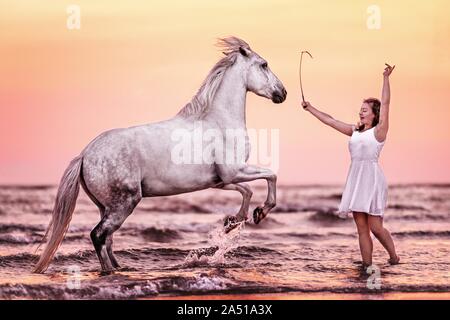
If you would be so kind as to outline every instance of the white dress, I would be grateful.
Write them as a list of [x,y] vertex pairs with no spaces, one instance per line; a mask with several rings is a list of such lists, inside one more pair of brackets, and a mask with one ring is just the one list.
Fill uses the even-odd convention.
[[348,145],[351,157],[351,162],[340,204],[338,210],[339,216],[346,216],[353,211],[362,212],[372,215],[383,217],[387,202],[387,183],[384,175],[378,163],[379,156],[385,141],[379,142],[375,137],[375,126],[362,132],[354,130]]

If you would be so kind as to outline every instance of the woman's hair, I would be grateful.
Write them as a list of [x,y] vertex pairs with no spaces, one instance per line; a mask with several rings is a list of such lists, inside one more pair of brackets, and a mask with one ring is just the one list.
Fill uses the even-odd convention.
[[[373,113],[374,114],[374,118],[372,122],[372,127],[375,127],[379,122],[380,111],[381,101],[376,98],[368,98],[363,100],[363,103],[366,103],[370,105]],[[364,129],[364,125],[355,129],[358,131],[362,130]]]

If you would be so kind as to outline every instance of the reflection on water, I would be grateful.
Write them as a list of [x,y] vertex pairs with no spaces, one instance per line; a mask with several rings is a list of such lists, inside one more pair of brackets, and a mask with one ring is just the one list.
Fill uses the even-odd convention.
[[[273,213],[259,225],[248,224],[240,226],[228,234],[223,233],[222,220],[225,215],[237,212],[242,199],[237,195],[226,191],[209,190],[166,198],[144,199],[113,238],[116,255],[123,268],[111,275],[103,276],[99,273],[100,267],[89,238],[89,233],[100,218],[96,208],[84,194],[80,195],[74,217],[65,240],[46,274],[38,275],[29,273],[37,257],[35,250],[48,223],[56,191],[55,187],[0,187],[0,298],[56,298],[60,299],[81,298],[117,299],[147,297],[230,294],[234,295],[272,293],[290,295],[301,292],[316,297],[321,293],[377,294],[393,292],[448,292],[450,288],[450,185],[406,185],[389,187],[389,207],[385,215],[385,224],[392,234],[403,262],[395,267],[387,264],[388,257],[379,243],[375,241],[374,262],[381,270],[381,290],[369,290],[367,284],[371,277],[359,269],[360,258],[354,223],[351,219],[341,219],[334,214],[340,199],[341,186],[281,186],[278,190],[278,204]],[[251,209],[265,200],[265,189],[257,187],[254,191]]]

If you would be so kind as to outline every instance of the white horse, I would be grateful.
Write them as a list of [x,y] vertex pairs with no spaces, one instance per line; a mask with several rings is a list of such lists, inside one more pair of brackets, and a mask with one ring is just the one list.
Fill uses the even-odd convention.
[[186,132],[192,132],[197,122],[201,121],[203,129],[211,129],[222,134],[229,129],[240,129],[246,133],[245,110],[247,90],[269,99],[276,103],[282,103],[286,98],[287,93],[282,83],[272,72],[264,59],[250,49],[249,45],[244,41],[235,37],[218,40],[225,56],[211,70],[194,98],[172,118],[160,122],[127,128],[115,129],[99,134],[69,165],[62,177],[58,190],[51,220],[44,239],[49,235],[49,240],[35,267],[34,272],[41,273],[47,269],[68,228],[75,206],[80,184],[89,197],[99,208],[101,215],[101,220],[90,233],[103,273],[120,267],[112,251],[112,235],[123,223],[143,197],[167,196],[210,188],[240,191],[243,197],[242,205],[236,216],[226,219],[227,231],[233,228],[237,222],[246,221],[252,192],[245,182],[260,179],[266,179],[268,184],[268,194],[264,205],[255,209],[253,217],[255,223],[259,223],[276,204],[276,176],[271,170],[246,164],[249,154],[248,136],[245,134],[245,161],[233,163],[225,163],[218,158],[218,154],[235,151],[228,144],[214,148],[211,153],[212,161],[205,163],[174,163],[172,154],[175,144],[173,137],[174,131],[182,129]]

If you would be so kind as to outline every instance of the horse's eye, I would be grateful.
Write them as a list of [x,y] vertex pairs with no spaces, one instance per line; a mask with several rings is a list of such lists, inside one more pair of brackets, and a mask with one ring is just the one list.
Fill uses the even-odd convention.
[[268,66],[267,62],[265,62],[261,64],[261,66],[263,69],[267,69]]

